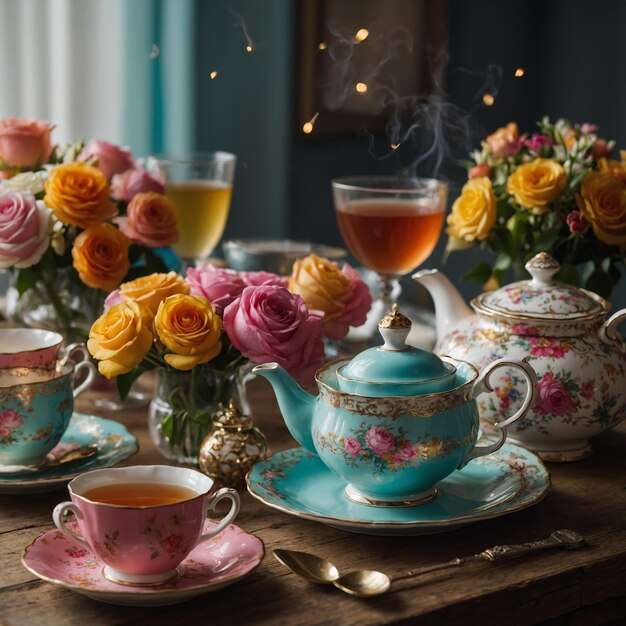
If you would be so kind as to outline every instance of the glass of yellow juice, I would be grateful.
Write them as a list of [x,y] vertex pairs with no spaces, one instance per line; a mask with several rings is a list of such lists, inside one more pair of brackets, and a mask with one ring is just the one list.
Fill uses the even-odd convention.
[[236,161],[235,155],[225,152],[213,152],[211,153],[165,154],[157,156],[159,170],[164,179],[166,195],[176,208],[179,234],[178,242],[172,245],[173,250],[188,264],[198,263],[206,259],[213,251],[222,237],[226,224],[230,206]]

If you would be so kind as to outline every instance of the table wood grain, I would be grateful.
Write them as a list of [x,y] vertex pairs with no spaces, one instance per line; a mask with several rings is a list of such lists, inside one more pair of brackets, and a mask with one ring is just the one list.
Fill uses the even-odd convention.
[[[20,560],[24,547],[53,526],[50,514],[55,504],[67,498],[66,488],[39,495],[0,495],[0,626],[132,625],[142,622],[153,626],[179,624],[245,625],[252,624],[340,624],[364,626],[371,624],[505,624],[513,626],[544,621],[549,624],[626,624],[626,428],[622,425],[595,440],[595,453],[581,463],[549,464],[554,486],[543,502],[520,512],[446,533],[413,537],[380,537],[352,534],[291,516],[269,508],[245,494],[237,524],[263,539],[268,554],[260,567],[247,578],[227,588],[178,605],[149,608],[121,607],[103,604],[40,580],[23,567]],[[569,528],[586,536],[588,547],[574,551],[551,551],[503,563],[472,562],[457,569],[397,582],[386,596],[359,600],[332,588],[312,585],[297,578],[272,557],[273,548],[304,549],[333,560],[341,571],[357,568],[379,569],[391,574],[481,551],[495,544],[524,542],[543,538],[558,528]],[[268,384],[257,379],[248,386],[255,423],[264,431],[273,452],[296,445],[284,426]],[[124,464],[163,463],[147,433],[147,410],[108,412],[94,410],[93,400],[104,395],[89,391],[77,402],[77,410],[119,420],[138,438],[141,450]]]

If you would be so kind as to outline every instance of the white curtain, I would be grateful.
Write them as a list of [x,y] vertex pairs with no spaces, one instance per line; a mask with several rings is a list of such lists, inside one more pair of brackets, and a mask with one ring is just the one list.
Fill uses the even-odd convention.
[[117,143],[124,144],[124,88],[123,71],[124,49],[124,0],[0,0],[0,117],[25,117],[48,120],[56,125],[53,135],[53,142],[62,144],[82,138],[88,140],[94,137]]

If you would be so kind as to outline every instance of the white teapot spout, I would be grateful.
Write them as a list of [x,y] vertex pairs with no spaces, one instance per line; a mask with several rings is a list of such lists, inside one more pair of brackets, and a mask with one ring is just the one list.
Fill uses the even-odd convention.
[[436,269],[427,269],[419,271],[412,275],[413,280],[423,285],[430,293],[435,305],[436,327],[438,342],[448,333],[456,327],[459,322],[474,314],[460,294],[445,275]]

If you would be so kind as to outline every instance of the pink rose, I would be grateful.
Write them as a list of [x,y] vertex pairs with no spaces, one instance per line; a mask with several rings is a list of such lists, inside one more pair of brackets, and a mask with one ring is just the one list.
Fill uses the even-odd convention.
[[581,125],[580,129],[582,134],[597,134],[599,130],[599,128],[596,124],[588,123],[586,122]]
[[603,139],[597,139],[594,143],[591,149],[591,152],[594,159],[598,160],[598,159],[610,156],[612,149],[608,142]]
[[567,216],[566,221],[569,228],[570,232],[577,234],[581,234],[585,232],[589,229],[590,225],[588,221],[584,218],[578,210],[572,210]]
[[179,533],[172,533],[160,541],[160,544],[164,551],[171,554],[174,554],[181,551],[184,540],[184,536]]
[[542,377],[537,386],[537,400],[534,409],[543,414],[552,413],[558,416],[562,416],[571,408],[572,404],[566,388],[564,386],[561,381],[556,380],[550,372],[546,372]]
[[15,191],[10,191],[0,196],[0,269],[6,269],[11,267],[22,268],[30,267],[38,262],[50,244],[50,221],[51,211],[41,202],[37,202],[32,194],[28,194]]
[[186,276],[186,280],[191,287],[191,294],[205,297],[210,301],[217,314],[221,315],[224,309],[235,300],[240,297],[242,292],[246,285],[243,279],[237,271],[230,269],[224,269],[211,264],[207,264],[197,268],[189,267]]
[[0,159],[5,165],[15,168],[34,169],[48,161],[52,149],[50,136],[53,125],[46,121],[40,121],[23,118],[9,118],[0,120]]
[[559,339],[542,337],[529,337],[528,342],[532,347],[530,351],[531,355],[540,357],[557,358],[555,359],[562,358],[566,353],[570,351],[570,346],[565,342]]
[[350,456],[354,458],[358,456],[362,449],[362,447],[358,440],[351,438],[347,438],[345,444],[344,448],[346,453]]
[[133,157],[130,151],[103,140],[92,139],[83,149],[77,157],[77,161],[85,161],[93,159],[97,160],[97,166],[109,180],[114,176],[134,167]]
[[595,389],[593,384],[588,382],[581,383],[580,395],[586,399],[590,399],[594,394]]
[[223,322],[224,328],[233,345],[246,357],[257,363],[278,362],[293,376],[306,385],[314,383],[314,374],[324,363],[324,347],[322,339],[322,317],[320,312],[309,310],[300,296],[291,293],[285,288],[273,285],[264,285],[257,287],[246,287],[239,298],[227,306],[224,311]]
[[144,169],[139,167],[134,167],[119,174],[115,174],[112,178],[112,183],[111,188],[112,196],[118,200],[126,201],[130,201],[136,194],[144,192],[153,192],[161,194],[165,193],[164,183],[161,180]]
[[163,195],[155,192],[143,192],[135,195],[127,206],[127,216],[119,218],[115,220],[123,234],[133,241],[149,247],[165,247],[178,241],[178,228],[176,216],[176,210],[172,203]]
[[473,167],[468,170],[468,178],[485,177],[489,176],[491,168],[487,163],[480,163]]
[[382,427],[374,426],[367,431],[365,436],[365,440],[368,447],[377,455],[381,455],[393,449],[394,445],[394,435],[388,430]]
[[341,272],[352,281],[351,282],[342,300],[343,307],[341,311],[330,318],[324,323],[324,335],[331,339],[341,339],[348,333],[350,326],[359,326],[365,323],[368,311],[370,310],[372,302],[372,297],[368,287],[361,278],[358,272],[345,262]]
[[404,465],[414,459],[417,455],[417,450],[412,447],[403,447],[396,451],[393,456],[393,460],[396,465]]
[[5,437],[9,436],[12,430],[19,427],[23,422],[22,418],[13,410],[8,409],[0,413],[0,436]]
[[544,148],[552,144],[551,138],[545,135],[539,133],[535,133],[528,139],[524,140],[524,145],[531,150],[535,152],[540,152]]
[[104,302],[103,307],[105,312],[110,308],[115,305],[120,304],[127,299],[121,293],[120,289],[116,289],[109,293]]
[[516,335],[521,335],[538,336],[539,330],[535,327],[529,326],[523,323],[515,323],[512,328],[512,333]]
[[264,271],[256,271],[252,272],[241,272],[240,276],[246,284],[246,286],[275,285],[283,287],[287,287],[288,283],[288,278],[272,273]]

